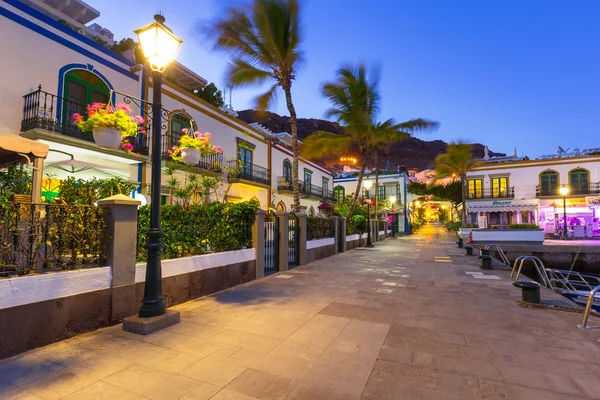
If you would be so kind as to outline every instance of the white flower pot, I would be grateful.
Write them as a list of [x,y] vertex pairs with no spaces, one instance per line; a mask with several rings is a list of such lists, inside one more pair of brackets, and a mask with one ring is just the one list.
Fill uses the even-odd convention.
[[187,164],[192,165],[196,165],[200,162],[201,156],[201,152],[197,149],[184,148],[182,149],[181,150],[181,155],[184,163]]
[[99,146],[108,148],[119,149],[122,139],[122,133],[117,128],[113,127],[100,127],[93,130],[93,135],[95,143]]

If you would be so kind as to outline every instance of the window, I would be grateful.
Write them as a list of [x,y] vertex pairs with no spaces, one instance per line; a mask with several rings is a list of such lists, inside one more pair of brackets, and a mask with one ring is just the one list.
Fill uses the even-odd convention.
[[285,211],[286,209],[285,203],[282,201],[280,201],[277,205],[277,210],[280,211]]
[[338,186],[334,188],[334,194],[337,200],[337,202],[341,202],[344,200],[345,196],[345,188],[341,186]]
[[497,198],[503,198],[508,197],[508,177],[492,177],[491,180],[492,197]]
[[286,184],[291,184],[292,182],[292,166],[289,160],[285,160],[283,163],[283,174],[284,180]]
[[482,179],[469,179],[467,187],[468,191],[467,196],[470,199],[478,199],[483,197],[483,183]]
[[305,169],[304,172],[304,177],[305,187],[309,190],[312,183],[312,171]]
[[184,129],[191,129],[191,119],[183,114],[176,114],[171,117],[170,124],[170,146],[177,144],[181,136],[185,135]]
[[547,196],[554,195],[558,193],[559,180],[559,176],[557,172],[552,170],[548,170],[541,173],[539,177],[540,181],[539,191],[539,195],[543,196]]
[[328,186],[329,180],[326,178],[322,178],[322,185],[323,195],[326,195],[328,191]]
[[379,190],[378,199],[381,200],[385,200],[386,198],[386,189],[385,185],[381,185],[379,186]]
[[396,202],[397,204],[401,204],[402,202],[400,192],[400,184],[396,184],[395,190]]
[[589,172],[584,169],[579,168],[573,170],[569,172],[569,183],[570,193],[575,194],[587,194],[589,186]]
[[237,138],[237,157],[238,165],[240,172],[241,176],[252,176],[253,155],[254,145],[239,138]]
[[[87,105],[94,103],[101,103],[106,104],[109,102],[110,90],[106,84],[95,74],[87,70],[71,70],[65,74],[64,81],[64,95],[65,101],[63,105],[63,114],[62,116],[66,130],[75,126],[71,124],[74,113],[84,114]],[[91,134],[89,138],[91,141]]]

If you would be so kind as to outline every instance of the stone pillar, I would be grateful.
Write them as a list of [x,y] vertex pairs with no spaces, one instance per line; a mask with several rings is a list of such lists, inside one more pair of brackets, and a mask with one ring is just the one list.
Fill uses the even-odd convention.
[[371,220],[371,225],[370,230],[371,228],[371,234],[372,242],[377,242],[379,239],[379,234],[378,221],[376,220]]
[[31,204],[38,204],[42,203],[41,196],[42,189],[43,171],[44,158],[39,157],[35,157],[33,161],[32,186]]
[[256,218],[252,227],[252,238],[253,248],[255,249],[256,263],[256,279],[263,278],[264,276],[265,252],[265,217],[266,211],[259,209],[256,214]]
[[338,253],[339,245],[339,239],[340,241],[339,234],[340,230],[339,223],[339,219],[336,215],[330,218],[330,219],[334,227],[334,250],[333,254],[337,254]]
[[346,238],[346,222],[347,222],[345,217],[339,217],[339,222],[340,236],[339,240],[342,242],[339,248],[339,251],[344,252],[346,251],[346,243],[347,245]]
[[300,234],[299,249],[299,265],[303,265],[307,264],[308,260],[307,253],[307,215],[303,212],[297,212],[296,215],[298,219],[299,229]]
[[280,210],[275,212],[276,217],[277,215],[277,220],[279,231],[279,257],[278,255],[279,262],[278,271],[288,271],[288,263],[289,259],[288,255],[289,239],[289,213],[285,211]]
[[136,269],[138,206],[142,203],[123,194],[119,194],[98,201],[98,207],[102,208],[106,227],[104,248],[107,264],[112,268],[111,307],[111,322],[117,322],[125,318],[136,314],[139,307],[136,301],[135,275]]

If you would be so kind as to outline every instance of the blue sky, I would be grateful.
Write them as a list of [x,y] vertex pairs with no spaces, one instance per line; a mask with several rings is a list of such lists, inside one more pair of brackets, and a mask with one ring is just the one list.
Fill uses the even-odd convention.
[[[344,63],[364,62],[381,68],[382,109],[380,119],[394,118],[399,121],[417,117],[429,118],[440,122],[442,127],[435,132],[416,135],[423,139],[461,140],[488,144],[491,150],[512,153],[514,149],[533,158],[541,154],[554,152],[558,146],[587,148],[600,146],[595,118],[600,114],[600,1],[592,0],[418,0],[306,0],[302,4],[305,61],[293,86],[293,97],[299,117],[322,118],[328,104],[320,95],[320,84],[335,77],[335,71]],[[222,88],[224,68],[228,60],[226,55],[215,53],[198,28],[220,13],[229,0],[87,0],[103,14],[97,22],[113,31],[116,38],[133,36],[133,30],[149,22],[156,11],[161,10],[167,19],[167,25],[184,40],[177,60]],[[236,109],[250,108],[255,95],[262,93],[260,88],[233,91],[233,104]],[[282,94],[273,112],[288,115]]]

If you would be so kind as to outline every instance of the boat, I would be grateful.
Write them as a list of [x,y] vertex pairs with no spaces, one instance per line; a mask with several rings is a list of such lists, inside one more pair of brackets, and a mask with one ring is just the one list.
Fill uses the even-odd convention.
[[[584,274],[574,271],[554,269],[546,268],[548,280],[552,290],[566,297],[582,307],[586,307],[589,296],[594,287],[600,286],[600,277],[594,275]],[[591,307],[597,312],[600,312],[600,292],[594,296]]]

